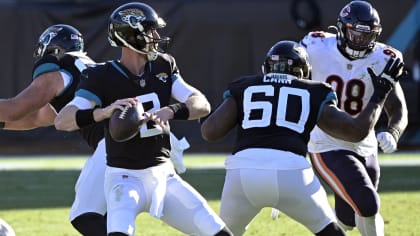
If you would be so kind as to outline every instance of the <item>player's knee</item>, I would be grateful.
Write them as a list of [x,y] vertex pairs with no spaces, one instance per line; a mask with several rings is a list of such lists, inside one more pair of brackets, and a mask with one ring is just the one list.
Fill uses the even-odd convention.
[[[353,229],[355,226],[355,222],[349,223],[342,222],[340,219],[337,219],[337,224],[345,231],[349,231],[353,230]],[[353,218],[354,220],[354,217]]]
[[[225,225],[223,222],[217,214],[212,212],[212,210],[204,205],[201,205],[198,210],[195,211],[194,218],[194,223],[196,227],[197,233],[200,235],[204,234],[205,235],[231,235],[229,234],[222,234],[228,232],[226,227],[225,229],[219,230]],[[220,234],[215,234],[215,232],[222,233]]]
[[361,193],[361,199],[364,199],[358,203],[358,209],[360,210],[355,212],[358,213],[358,211],[360,215],[364,217],[370,217],[375,215],[379,212],[380,202],[379,197],[376,192],[374,194],[370,191],[366,191],[366,193],[365,194]]
[[344,236],[346,235],[344,231],[339,227],[339,225],[333,222],[324,227],[320,232],[319,232],[314,235],[321,236],[330,236],[334,235],[335,236]]
[[215,234],[215,236],[233,236],[233,233],[226,227],[225,226],[222,230]]
[[71,223],[76,230],[80,233],[85,236],[106,236],[107,234],[106,223],[106,217],[100,214],[96,213],[86,213],[76,217]]

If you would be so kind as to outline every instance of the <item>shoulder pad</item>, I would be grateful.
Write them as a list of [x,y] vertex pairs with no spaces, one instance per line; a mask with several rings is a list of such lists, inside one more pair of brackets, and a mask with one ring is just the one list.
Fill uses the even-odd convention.
[[301,44],[305,47],[307,47],[310,45],[319,44],[323,43],[326,39],[333,37],[335,38],[336,37],[335,34],[330,33],[322,31],[314,31],[309,33],[301,40]]
[[386,58],[388,59],[389,57],[394,58],[399,58],[402,60],[403,60],[403,56],[401,52],[397,49],[393,48],[392,46],[377,42],[374,49],[373,53]]
[[61,66],[60,65],[60,58],[54,55],[45,55],[36,61],[33,68],[32,75],[33,80],[42,74],[60,70]]

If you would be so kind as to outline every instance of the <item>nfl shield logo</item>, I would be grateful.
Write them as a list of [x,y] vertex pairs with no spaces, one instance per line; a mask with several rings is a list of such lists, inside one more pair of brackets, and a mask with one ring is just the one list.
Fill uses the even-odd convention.
[[143,79],[142,78],[139,82],[139,84],[141,87],[145,87],[146,85],[146,81]]

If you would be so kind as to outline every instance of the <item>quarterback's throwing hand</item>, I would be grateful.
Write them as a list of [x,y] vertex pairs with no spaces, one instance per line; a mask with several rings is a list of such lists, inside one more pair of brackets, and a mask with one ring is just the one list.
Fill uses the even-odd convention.
[[379,146],[383,151],[385,153],[391,153],[397,150],[397,143],[395,139],[390,132],[380,132],[379,134],[378,132],[377,138],[379,145]]

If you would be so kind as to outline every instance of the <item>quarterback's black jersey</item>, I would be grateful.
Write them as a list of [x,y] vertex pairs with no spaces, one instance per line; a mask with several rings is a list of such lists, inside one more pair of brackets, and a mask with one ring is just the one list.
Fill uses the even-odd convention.
[[235,100],[237,104],[238,114],[238,134],[233,153],[249,148],[267,148],[288,151],[301,155],[306,155],[308,142],[310,133],[316,124],[321,110],[324,104],[331,102],[336,102],[337,97],[329,84],[307,80],[293,79],[285,75],[279,74],[268,74],[264,76],[260,75],[243,77],[229,84],[225,97],[232,96]]
[[[172,93],[172,85],[175,80],[179,78],[179,72],[173,57],[167,54],[159,54],[158,58],[154,61],[146,63],[144,73],[140,75],[134,75],[118,61],[110,61],[85,70],[82,74],[80,86],[75,95],[94,101],[102,107],[106,107],[115,101],[122,98],[136,97],[139,103],[141,102],[146,112],[152,112],[168,105],[170,101]],[[131,139],[125,142],[117,142],[112,139],[108,131],[108,126],[109,118],[105,122],[106,130],[105,134],[107,153],[107,164],[110,166],[129,169],[143,169],[160,164],[167,161],[170,153],[169,130],[169,124],[167,129],[163,130],[152,122],[140,127],[138,135]]]
[[[49,102],[51,106],[53,106],[57,113],[69,102],[73,99],[77,87],[80,80],[81,71],[87,68],[88,64],[95,63],[83,53],[79,56],[67,54],[60,56],[49,54],[42,57],[35,62],[32,73],[33,79],[35,79],[42,74],[56,71],[66,73],[70,77],[70,81],[62,93]],[[80,130],[81,135],[91,148],[95,148],[100,140],[104,137],[103,125],[102,123],[98,123],[84,128]]]

